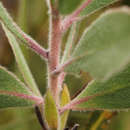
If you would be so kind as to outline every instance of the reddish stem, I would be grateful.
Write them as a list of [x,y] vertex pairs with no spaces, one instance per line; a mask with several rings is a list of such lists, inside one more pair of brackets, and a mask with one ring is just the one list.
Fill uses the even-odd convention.
[[47,59],[48,59],[48,52],[42,47],[34,40],[29,37],[26,36],[28,35],[25,35],[24,33],[22,34],[24,38],[28,41],[28,46],[34,51],[42,57],[42,58]]
[[32,95],[22,94],[24,93],[11,92],[7,91],[9,92],[5,91],[0,91],[0,94],[6,95],[15,96],[19,98],[31,100],[35,102],[36,102],[37,105],[41,104],[42,102],[43,104],[43,98],[41,97],[36,96]]
[[42,47],[33,39],[28,35],[21,30],[17,25],[17,24],[14,23],[14,26],[21,35],[23,36],[24,40],[22,40],[19,36],[18,34],[17,37],[24,42],[26,42],[26,43],[28,46],[30,48],[36,53],[45,59],[48,59],[48,51],[46,50]]
[[60,52],[61,44],[62,35],[60,27],[61,23],[61,21],[58,11],[54,9],[52,9],[52,15],[50,20],[52,21],[50,21],[51,25],[51,29],[50,36],[51,34],[50,41],[50,45],[49,60],[48,67],[49,65],[49,80],[47,81],[49,81],[48,85],[49,83],[49,88],[50,88],[54,97],[57,103],[58,99],[59,91],[59,87],[60,87],[58,83],[59,83],[60,77],[59,75],[61,74],[55,75],[51,74],[51,72],[55,70],[59,65]]
[[72,24],[74,22],[78,20],[79,19],[78,16],[81,12],[82,10],[83,12],[83,9],[87,7],[92,1],[93,0],[86,0],[79,8],[70,15],[65,18],[62,23],[61,28],[63,32],[67,30]]
[[64,71],[64,68],[70,64],[74,61],[75,61],[75,59],[71,59],[69,60],[63,64],[62,64],[55,69],[55,70],[51,72],[51,74],[55,74],[56,75]]
[[64,107],[60,109],[60,110],[61,115],[64,111],[75,108],[77,104],[78,105],[88,101],[89,100],[95,97],[96,96],[100,95],[99,94],[95,94],[95,95],[84,97],[78,100],[79,99],[75,99],[73,100],[68,104],[64,106]]

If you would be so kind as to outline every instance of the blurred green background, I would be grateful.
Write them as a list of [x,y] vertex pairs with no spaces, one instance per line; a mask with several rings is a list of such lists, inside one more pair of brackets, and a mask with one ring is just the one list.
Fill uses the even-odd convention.
[[[25,32],[29,34],[43,46],[47,49],[48,33],[48,20],[47,9],[46,5],[45,0],[1,0],[13,18],[17,23]],[[71,112],[68,122],[67,127],[71,128],[74,124],[78,123],[80,125],[78,130],[97,130],[112,130],[130,130],[130,111],[126,112],[111,112],[95,111],[93,112]],[[41,128],[38,122],[33,108],[14,108],[16,109],[10,108],[12,109],[0,110],[0,130],[40,130]],[[46,72],[46,65],[44,61],[37,55],[21,44],[21,47],[26,58],[37,83],[43,95],[46,89],[46,81],[47,77]],[[8,68],[9,70],[14,72],[18,76],[22,79],[22,77],[18,70],[17,65],[14,58],[13,53],[4,34],[0,25],[0,64]],[[71,93],[72,98],[76,92],[85,84],[91,79],[87,73],[81,73],[81,78],[76,78],[71,75],[67,76],[65,80]],[[83,21],[78,24],[79,31],[77,31],[77,37],[74,39],[76,44],[83,31],[85,27],[86,27],[102,13],[106,9],[120,6],[125,5],[130,6],[130,0],[123,0],[117,3],[102,10],[90,16]],[[63,49],[65,44],[68,33],[66,33],[63,40]]]

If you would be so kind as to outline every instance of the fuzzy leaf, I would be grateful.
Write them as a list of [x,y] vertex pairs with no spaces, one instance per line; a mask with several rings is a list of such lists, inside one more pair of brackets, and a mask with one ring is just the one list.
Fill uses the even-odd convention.
[[[61,96],[61,107],[62,107],[69,103],[70,101],[70,96],[69,91],[66,85],[64,85]],[[61,125],[60,129],[63,130],[65,127],[69,113],[69,110],[65,111],[61,116]]]
[[[72,1],[68,0],[59,0],[59,9],[61,14],[67,14],[71,13],[82,4],[83,4],[83,2],[87,1],[85,0],[70,0]],[[88,15],[98,10],[111,4],[119,0],[92,0],[92,1],[81,13],[81,15]]]
[[0,108],[17,107],[31,106],[34,105],[41,100],[40,98],[33,95],[32,94],[25,86],[22,82],[17,79],[13,74],[9,72],[4,68],[0,66]]
[[58,130],[60,127],[60,118],[56,105],[52,95],[50,91],[51,90],[48,90],[45,97],[44,112],[45,118],[47,122],[50,129],[53,130]]
[[[110,79],[103,82],[101,82],[97,80],[91,82],[83,91],[75,100],[79,100],[84,99],[85,101],[85,96],[88,101],[86,99],[86,102],[80,104],[75,106],[75,109],[82,110],[88,109],[93,110],[93,109],[100,110],[104,109],[113,110],[120,110],[129,109],[130,107],[130,63],[123,71],[111,77]],[[90,97],[89,99],[87,98]]]
[[130,16],[129,9],[125,8],[121,8],[123,9],[120,9],[109,11],[96,20],[84,33],[82,37],[72,55],[71,60],[75,60],[69,64],[65,69],[66,72],[74,73],[75,74],[79,74],[81,70],[82,71],[89,72],[91,77],[95,79],[99,79],[103,80],[108,78],[115,73],[122,69],[130,60]]
[[13,34],[6,28],[6,25],[5,27],[3,23],[2,26],[5,32],[10,44],[12,48],[17,62],[20,70],[21,70],[21,74],[22,73],[25,80],[28,86],[33,92],[39,96],[40,96],[40,94],[38,90],[38,88],[34,80],[30,70],[23,55],[19,45]]

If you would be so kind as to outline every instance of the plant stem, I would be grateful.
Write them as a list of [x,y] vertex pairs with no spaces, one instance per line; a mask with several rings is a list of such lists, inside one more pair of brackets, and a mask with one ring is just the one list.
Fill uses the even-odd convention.
[[64,69],[67,65],[71,64],[74,60],[75,59],[69,59],[68,61],[63,64],[59,65],[55,70],[51,72],[51,74],[56,75],[64,71]]
[[65,18],[62,23],[61,27],[63,32],[67,30],[73,23],[74,22],[78,20],[79,19],[78,16],[81,12],[82,10],[83,12],[84,8],[85,8],[93,1],[91,0],[86,0],[79,8],[70,15]]
[[60,75],[61,74],[55,75],[51,74],[51,72],[55,70],[59,65],[60,53],[61,44],[62,36],[60,25],[61,25],[61,19],[59,14],[57,10],[52,7],[52,11],[50,12],[52,12],[50,18],[50,41],[49,46],[50,44],[49,59],[48,63],[49,71],[49,78],[48,83],[49,87],[51,90],[56,102],[58,102],[59,88],[60,87],[58,83],[59,83]]
[[48,58],[48,51],[46,50],[42,47],[34,40],[27,35],[21,31],[19,29],[19,31],[23,37],[28,43],[28,45],[32,50],[43,58],[47,60]]
[[74,99],[69,103],[60,109],[60,113],[61,115],[64,111],[69,110],[71,109],[76,110],[75,108],[77,104],[78,105],[82,103],[86,102],[91,99],[100,94],[95,94],[95,95],[84,97],[78,100],[76,99]]

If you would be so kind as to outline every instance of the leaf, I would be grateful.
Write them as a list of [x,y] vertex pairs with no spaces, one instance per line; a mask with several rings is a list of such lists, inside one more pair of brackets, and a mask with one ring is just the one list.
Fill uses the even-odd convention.
[[36,95],[40,96],[40,93],[36,84],[34,80],[30,70],[23,55],[19,45],[13,34],[6,28],[6,25],[5,27],[3,23],[2,26],[5,32],[10,44],[12,48],[17,62],[20,70],[23,75],[24,79],[26,82],[28,86]]
[[87,16],[99,10],[100,9],[101,9],[105,7],[118,1],[120,0],[92,0],[92,1],[81,13],[81,15],[86,15]]
[[[97,80],[91,82],[83,91],[76,99],[75,97],[75,102],[78,102],[78,104],[74,106],[74,109],[81,110],[100,110],[104,109],[111,110],[122,110],[129,109],[130,107],[130,64],[125,67],[124,71],[120,72],[117,74],[111,77],[110,79],[103,82],[101,82]],[[87,102],[82,102],[84,98],[84,101],[85,101],[85,98],[89,100],[86,101]],[[89,98],[90,97],[92,98]]]
[[76,48],[73,53],[71,57],[71,61],[74,61],[72,62],[66,66],[65,71],[71,73],[78,74],[81,72],[79,71],[89,72],[93,79],[96,79],[105,80],[110,77],[117,72],[124,68],[124,67],[130,60],[130,13],[128,13],[129,9],[125,8],[109,11],[104,14],[93,23],[84,33]]
[[61,14],[68,14],[75,10],[83,1],[84,0],[59,0],[59,10]]
[[0,108],[17,107],[31,106],[37,104],[38,104],[43,100],[39,97],[35,96],[31,93],[32,92],[28,90],[23,83],[16,78],[17,77],[13,75],[13,74],[9,72],[4,68],[0,66]]
[[49,89],[46,94],[45,98],[44,102],[45,100],[44,109],[44,115],[50,129],[53,130],[58,130],[60,127],[60,118],[56,105],[52,95]]
[[[64,85],[61,96],[61,107],[62,107],[69,103],[71,99],[70,98],[69,90],[68,89],[66,85]],[[68,118],[69,112],[69,110],[65,111],[61,116],[61,125],[60,129],[63,130],[64,129]]]
[[[81,4],[82,4],[88,0],[70,0],[72,1],[68,0],[59,0],[59,9],[61,14],[67,14],[71,13],[77,8],[81,6]],[[89,15],[94,12],[113,3],[117,1],[120,1],[118,0],[92,0],[92,1],[81,13],[81,15]]]

